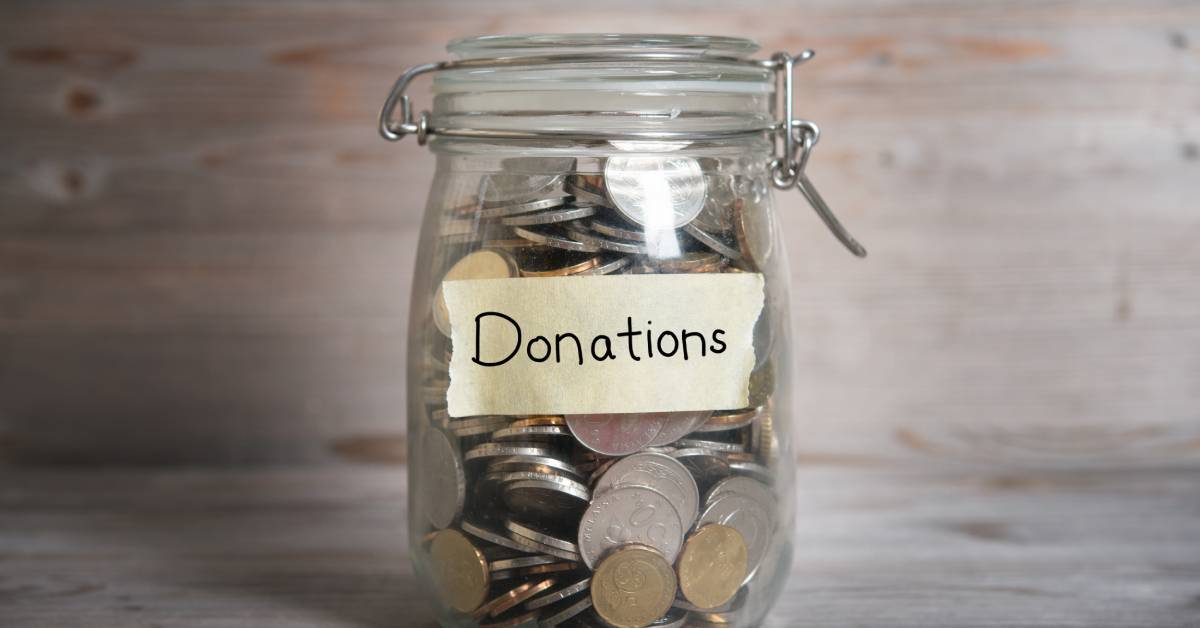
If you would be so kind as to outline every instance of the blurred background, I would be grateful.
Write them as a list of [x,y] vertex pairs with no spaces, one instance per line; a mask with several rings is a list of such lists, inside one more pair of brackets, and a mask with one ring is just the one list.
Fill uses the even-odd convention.
[[[405,321],[418,227],[435,160],[413,140],[388,145],[375,134],[375,116],[393,78],[408,65],[446,58],[445,41],[469,35],[541,32],[670,32],[746,36],[761,42],[763,52],[816,48],[817,58],[798,72],[799,115],[819,122],[824,132],[808,172],[871,256],[858,261],[841,249],[796,192],[780,196],[792,264],[798,434],[801,460],[860,464],[908,462],[1130,467],[1195,463],[1200,452],[1200,3],[1171,1],[1017,2],[743,0],[737,3],[612,0],[601,3],[459,1],[6,1],[0,11],[0,460],[10,464],[243,466],[403,462]],[[424,79],[414,90],[417,107],[429,104]]]

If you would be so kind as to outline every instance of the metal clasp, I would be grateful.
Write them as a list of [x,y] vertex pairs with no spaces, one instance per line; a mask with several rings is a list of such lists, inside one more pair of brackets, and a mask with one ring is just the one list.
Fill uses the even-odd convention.
[[[814,122],[793,117],[794,100],[793,77],[795,67],[811,59],[816,53],[811,50],[806,50],[794,56],[783,52],[775,53],[766,63],[776,71],[777,91],[783,98],[783,119],[777,123],[773,140],[775,156],[770,165],[772,182],[777,189],[785,190],[794,187],[798,189],[835,237],[852,253],[858,257],[866,257],[867,251],[844,227],[813,185],[805,171],[812,150],[820,139],[820,129]],[[779,150],[780,142],[783,146],[782,154]]]
[[[568,54],[533,57],[508,57],[427,63],[408,68],[394,83],[380,112],[378,123],[379,134],[388,141],[396,141],[415,133],[419,144],[424,145],[431,134],[457,137],[501,139],[563,139],[584,141],[627,140],[718,140],[738,135],[767,133],[771,135],[774,155],[769,165],[772,182],[778,189],[798,189],[836,238],[857,257],[866,257],[866,250],[842,225],[808,178],[805,169],[812,150],[820,139],[820,128],[811,121],[794,118],[793,77],[795,67],[816,55],[811,49],[796,55],[780,52],[765,60],[703,59],[708,63],[749,64],[773,70],[776,78],[777,98],[772,104],[772,111],[777,113],[779,97],[783,102],[783,117],[769,127],[745,131],[686,133],[674,131],[633,131],[622,133],[597,133],[532,130],[501,130],[435,127],[428,111],[422,111],[419,118],[414,120],[411,102],[405,92],[411,81],[422,74],[449,69],[473,67],[523,66],[556,63],[612,63],[616,61],[695,61],[695,56],[678,53],[638,52],[611,54]],[[399,119],[394,118],[397,105],[401,108]]]

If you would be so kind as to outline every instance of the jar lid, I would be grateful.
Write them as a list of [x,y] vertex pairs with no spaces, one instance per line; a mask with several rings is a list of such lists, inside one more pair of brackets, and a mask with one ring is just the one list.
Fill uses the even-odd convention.
[[759,45],[751,39],[705,35],[596,33],[587,34],[490,35],[456,39],[447,44],[447,51],[462,59],[526,56],[536,56],[569,52],[594,53],[636,52],[649,50],[708,58],[743,59],[759,50]]
[[[379,133],[391,142],[413,133],[422,145],[429,135],[494,140],[565,140],[579,142],[650,141],[716,141],[740,137],[768,137],[774,148],[769,164],[773,184],[780,189],[797,188],[841,243],[859,258],[867,253],[839,222],[804,172],[809,156],[821,133],[812,121],[794,118],[793,69],[815,55],[810,49],[794,55],[778,51],[768,59],[748,58],[759,46],[749,39],[691,35],[580,34],[554,35],[488,36],[456,40],[447,47],[458,59],[412,66],[396,80],[379,115]],[[435,107],[415,120],[406,88],[415,77],[435,71]]]

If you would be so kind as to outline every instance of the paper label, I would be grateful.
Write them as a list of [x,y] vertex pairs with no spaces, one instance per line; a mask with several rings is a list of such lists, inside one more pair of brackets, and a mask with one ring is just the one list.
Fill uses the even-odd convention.
[[450,416],[668,412],[743,408],[748,405],[748,380],[755,361],[753,331],[764,302],[762,274],[752,273],[729,274],[620,275],[447,281],[443,286],[453,336],[448,409]]

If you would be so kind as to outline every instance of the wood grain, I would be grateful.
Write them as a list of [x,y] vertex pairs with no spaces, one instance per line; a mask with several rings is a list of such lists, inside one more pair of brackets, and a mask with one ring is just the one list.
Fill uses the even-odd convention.
[[[8,471],[0,481],[0,615],[6,628],[126,625],[201,628],[245,626],[430,626],[428,603],[408,564],[403,471],[338,466],[289,471]],[[986,626],[1191,627],[1200,622],[1200,487],[1194,470],[928,472],[909,469],[809,466],[802,469],[797,499],[800,507],[791,580],[766,626],[982,627]]]
[[444,57],[444,41],[471,34],[574,30],[708,32],[755,37],[767,50],[815,47],[819,55],[801,74],[802,115],[821,122],[824,138],[812,162],[812,177],[873,255],[861,263],[844,254],[795,195],[780,199],[794,276],[798,444],[808,459],[1015,461],[1038,465],[1140,465],[1200,460],[1200,211],[1200,29],[1200,6],[1189,2],[829,1],[678,4],[624,0],[566,10],[545,0],[501,4],[470,0],[390,2],[170,2],[5,2],[0,16],[0,459],[39,463],[257,463],[333,461],[374,442],[389,452],[402,435],[404,331],[413,246],[434,160],[414,142],[388,146],[374,135],[373,118],[389,82],[406,65]]

